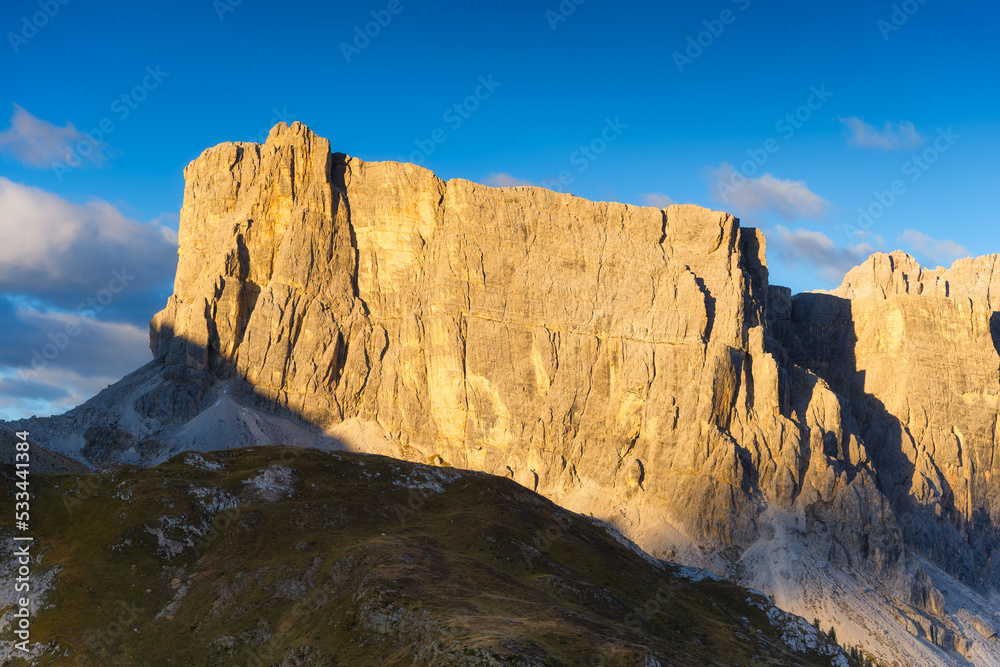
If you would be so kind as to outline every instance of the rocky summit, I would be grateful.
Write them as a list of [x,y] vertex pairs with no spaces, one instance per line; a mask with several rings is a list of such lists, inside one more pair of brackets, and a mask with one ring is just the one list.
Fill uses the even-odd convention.
[[862,649],[885,664],[1000,665],[1000,447],[999,256],[961,260],[949,269],[924,269],[905,253],[875,254],[831,293],[798,294],[769,284],[763,235],[727,214],[684,204],[661,209],[591,201],[534,187],[492,188],[457,179],[445,182],[415,164],[366,162],[337,152],[302,124],[277,124],[264,144],[228,143],[209,149],[187,167],[175,292],[151,324],[152,362],[67,415],[7,425],[30,431],[48,450],[100,469],[118,463],[158,464],[183,451],[279,444],[380,454],[417,463],[481,471],[510,479],[574,512],[607,521],[655,558],[701,567],[771,595],[778,607],[836,628],[838,642]]

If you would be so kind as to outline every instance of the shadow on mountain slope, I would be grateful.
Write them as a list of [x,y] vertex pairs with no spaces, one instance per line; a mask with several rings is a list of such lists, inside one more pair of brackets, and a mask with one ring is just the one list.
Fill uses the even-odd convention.
[[[654,561],[598,521],[568,512],[511,481],[481,473],[414,464],[384,457],[283,447],[260,447],[180,455],[152,468],[117,467],[102,475],[54,475],[35,478],[35,577],[49,583],[34,593],[42,603],[32,618],[33,664],[74,665],[184,664],[411,665],[829,665],[832,657],[849,664],[839,650],[804,621],[774,609],[766,598],[704,573]],[[4,489],[13,488],[11,468],[3,467]],[[24,664],[7,652],[5,664]]]
[[[907,547],[974,588],[984,586],[995,590],[1000,584],[1000,567],[997,562],[997,554],[1000,549],[1000,531],[985,510],[980,508],[967,518],[957,506],[945,480],[943,515],[939,515],[933,507],[916,502],[910,492],[916,470],[914,462],[903,451],[904,443],[913,441],[911,435],[878,398],[865,391],[865,370],[859,370],[855,351],[858,340],[855,330],[851,300],[827,294],[803,293],[793,299],[793,328],[782,340],[792,362],[810,370],[829,384],[832,390],[850,405],[852,414],[858,417],[857,430],[873,463],[880,491],[891,503]],[[924,587],[915,586],[909,601],[919,608],[933,610],[934,602],[927,599],[930,594]],[[998,314],[994,314],[994,340],[1000,340],[997,331]]]

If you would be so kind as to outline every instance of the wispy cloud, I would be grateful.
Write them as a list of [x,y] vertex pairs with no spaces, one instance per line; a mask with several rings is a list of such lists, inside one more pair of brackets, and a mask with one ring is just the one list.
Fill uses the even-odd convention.
[[0,329],[0,419],[19,418],[33,414],[44,415],[61,413],[81,403],[121,377],[151,360],[147,327],[133,324],[105,321],[72,313],[47,311],[43,306],[0,298],[0,319],[9,325]]
[[665,194],[656,192],[658,193],[654,193],[642,194],[641,197],[644,205],[659,208],[666,208],[677,203],[670,197]]
[[489,174],[484,180],[484,184],[493,187],[507,187],[530,186],[536,186],[533,182],[515,177],[508,173],[499,172]]
[[106,143],[94,140],[78,130],[73,124],[67,121],[66,125],[61,127],[35,116],[15,102],[10,127],[0,132],[0,152],[29,167],[50,168],[55,163],[64,162],[71,155],[79,158],[82,164],[100,167],[114,154],[114,150]]
[[822,278],[837,283],[842,280],[847,271],[864,262],[870,255],[879,249],[867,241],[848,247],[837,246],[827,235],[822,232],[800,228],[793,231],[778,224],[772,234],[768,236],[769,248],[775,250],[782,259],[790,264],[800,264],[813,267]]
[[84,204],[73,203],[43,189],[22,185],[0,176],[0,236],[5,240],[0,246],[0,292],[33,295],[43,299],[59,300],[77,295],[91,295],[106,285],[111,270],[126,267],[138,277],[130,289],[146,289],[170,281],[175,268],[177,240],[175,231],[158,220],[144,224],[126,216],[108,202],[97,199]]
[[907,149],[922,145],[926,139],[918,133],[913,123],[904,121],[898,123],[886,122],[881,130],[857,117],[838,118],[847,128],[849,145],[872,149],[891,150]]
[[748,178],[735,171],[730,164],[723,162],[717,169],[707,168],[708,180],[716,199],[734,208],[739,213],[775,213],[785,220],[808,219],[819,219],[825,216],[830,204],[827,200],[812,192],[804,182],[778,179],[770,173],[754,178]]
[[967,249],[955,241],[936,239],[918,230],[909,229],[900,234],[899,241],[909,244],[910,246],[925,264],[932,265],[950,266],[956,260],[970,255]]
[[[0,419],[11,420],[34,416],[46,416],[63,413],[81,404],[111,384],[115,383],[127,374],[149,361],[150,356],[147,349],[146,358],[123,372],[114,374],[110,371],[100,375],[83,375],[71,370],[47,370],[39,372],[31,369],[0,369]],[[123,358],[133,362],[131,355],[126,354]]]

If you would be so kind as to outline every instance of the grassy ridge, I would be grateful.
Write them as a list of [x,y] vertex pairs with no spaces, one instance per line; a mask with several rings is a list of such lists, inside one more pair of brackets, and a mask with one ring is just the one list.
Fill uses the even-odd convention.
[[54,475],[33,477],[33,533],[45,556],[35,575],[57,568],[54,583],[32,625],[32,640],[49,648],[31,664],[74,665],[640,665],[654,658],[664,665],[830,665],[830,657],[791,652],[745,590],[722,581],[690,582],[671,566],[658,567],[624,546],[595,522],[568,512],[509,480],[472,472],[427,467],[381,457],[286,448],[258,448],[179,456],[154,468],[119,468],[100,476]]

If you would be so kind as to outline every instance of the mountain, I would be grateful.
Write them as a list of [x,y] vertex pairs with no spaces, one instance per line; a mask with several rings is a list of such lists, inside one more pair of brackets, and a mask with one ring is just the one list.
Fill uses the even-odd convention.
[[[283,447],[262,447],[204,454],[184,453],[152,468],[120,467],[101,475],[54,474],[34,477],[36,517],[32,531],[43,546],[32,566],[37,588],[30,663],[6,640],[0,650],[3,665],[277,665],[496,666],[839,665],[853,664],[836,644],[803,620],[776,609],[766,597],[692,568],[681,568],[652,559],[603,522],[570,513],[510,480],[473,472],[410,463],[378,456]],[[16,578],[17,560],[8,552],[0,563],[3,580]],[[12,467],[0,467],[5,489],[14,489]]]
[[416,165],[367,162],[331,151],[329,142],[297,123],[275,126],[265,144],[229,143],[209,149],[187,167],[175,293],[151,324],[152,362],[67,415],[17,423],[50,450],[94,465],[160,463],[182,451],[279,444],[380,454],[403,460],[505,476],[575,512],[607,521],[655,558],[702,567],[769,594],[781,609],[834,626],[842,643],[860,646],[887,664],[1000,664],[1000,564],[1000,461],[996,425],[1000,378],[992,257],[963,260],[950,269],[924,270],[907,254],[874,255],[832,293],[796,294],[768,283],[764,235],[727,214],[679,204],[662,209],[585,200],[535,187],[491,188],[458,179],[445,182]]

